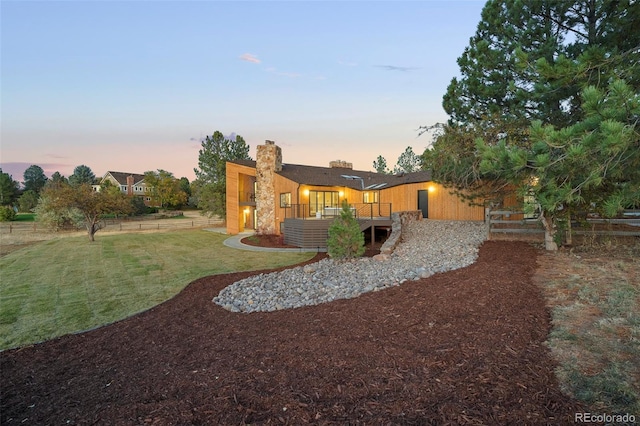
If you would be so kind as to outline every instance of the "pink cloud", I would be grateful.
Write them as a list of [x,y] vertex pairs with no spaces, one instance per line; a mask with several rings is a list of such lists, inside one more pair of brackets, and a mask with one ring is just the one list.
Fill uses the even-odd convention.
[[249,62],[258,64],[261,63],[261,60],[259,59],[254,55],[249,53],[247,53],[240,55],[240,57],[239,57],[241,60]]
[[0,167],[4,173],[8,173],[16,181],[22,181],[25,170],[32,165],[37,165],[42,168],[46,176],[51,177],[51,175],[57,171],[68,177],[69,175],[73,173],[74,166],[68,164],[58,163],[37,163],[15,162],[0,163]]

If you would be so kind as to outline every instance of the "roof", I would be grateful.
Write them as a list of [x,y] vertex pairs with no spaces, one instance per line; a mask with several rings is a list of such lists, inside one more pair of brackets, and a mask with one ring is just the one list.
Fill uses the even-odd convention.
[[127,185],[127,176],[133,176],[134,180],[134,184],[137,184],[144,180],[144,174],[129,173],[125,172],[108,171],[104,176],[103,181],[107,175],[111,175],[121,185]]
[[[317,186],[342,186],[360,190],[367,189],[382,189],[405,184],[426,182],[431,181],[431,171],[421,171],[394,175],[365,171],[354,170],[346,168],[334,168],[289,164],[282,164],[282,171],[276,173],[296,183]],[[236,164],[256,168],[256,162],[251,160],[235,160],[230,162]]]

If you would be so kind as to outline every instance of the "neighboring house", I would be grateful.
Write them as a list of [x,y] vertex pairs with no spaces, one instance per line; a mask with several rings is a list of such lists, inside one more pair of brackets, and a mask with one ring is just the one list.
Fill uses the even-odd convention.
[[256,161],[240,160],[226,163],[226,189],[227,233],[234,234],[253,228],[258,234],[284,234],[285,243],[303,247],[326,247],[327,230],[334,217],[340,214],[342,201],[347,200],[363,231],[370,229],[374,236],[376,227],[391,227],[391,212],[421,210],[424,218],[432,219],[469,220],[484,221],[484,209],[480,206],[470,206],[437,183],[432,182],[430,172],[424,171],[394,175],[352,170],[352,164],[342,161],[333,161],[328,167],[283,164],[281,148],[270,141],[266,143],[257,147]]
[[124,193],[131,196],[141,197],[144,201],[145,205],[150,206],[152,202],[152,199],[150,189],[145,183],[143,174],[128,173],[124,172],[107,171],[100,181],[98,185],[93,185],[95,191],[99,191],[101,185],[108,181],[113,185],[117,187]]

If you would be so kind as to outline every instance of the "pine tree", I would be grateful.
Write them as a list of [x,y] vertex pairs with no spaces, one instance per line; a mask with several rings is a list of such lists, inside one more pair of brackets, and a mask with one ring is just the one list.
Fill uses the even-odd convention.
[[210,216],[217,215],[223,218],[226,216],[226,162],[234,160],[250,160],[249,147],[240,135],[233,135],[233,137],[225,137],[220,131],[215,131],[212,136],[207,136],[202,142],[202,148],[199,152],[198,167],[194,171],[197,179],[194,183],[198,200],[198,207],[202,209],[203,213]]
[[340,216],[335,219],[329,228],[328,232],[329,236],[327,243],[329,256],[336,259],[349,259],[362,256],[365,250],[364,245],[364,236],[355,217],[348,202],[343,200]]

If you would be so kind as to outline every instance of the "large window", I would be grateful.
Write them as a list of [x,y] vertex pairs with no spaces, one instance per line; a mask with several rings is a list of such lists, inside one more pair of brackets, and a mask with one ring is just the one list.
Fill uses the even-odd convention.
[[313,216],[318,212],[324,213],[325,208],[339,208],[339,191],[315,191],[311,190],[313,191],[309,191],[310,215]]

